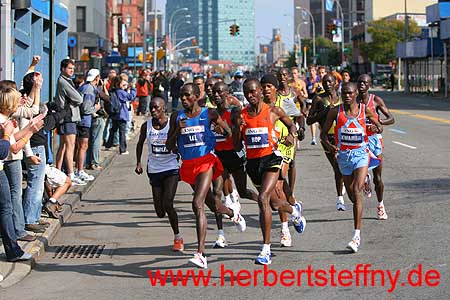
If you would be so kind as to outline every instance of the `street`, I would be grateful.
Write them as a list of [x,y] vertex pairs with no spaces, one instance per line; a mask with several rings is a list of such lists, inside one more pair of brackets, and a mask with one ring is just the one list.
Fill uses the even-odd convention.
[[[301,235],[290,229],[293,240],[293,248],[279,248],[281,222],[277,214],[273,213],[272,240],[273,261],[269,268],[280,274],[290,270],[291,279],[282,281],[279,275],[275,285],[273,273],[264,280],[263,268],[253,263],[263,244],[258,221],[258,205],[254,202],[242,200],[242,213],[247,222],[247,232],[239,233],[231,222],[223,220],[229,247],[223,249],[211,249],[217,234],[214,217],[208,210],[207,255],[211,279],[208,286],[196,286],[192,280],[185,286],[173,286],[174,280],[168,280],[166,286],[152,285],[147,272],[189,270],[200,271],[187,263],[196,250],[195,220],[191,207],[192,191],[184,182],[179,184],[175,203],[185,244],[185,253],[171,252],[173,237],[167,217],[158,220],[153,207],[150,188],[146,174],[139,176],[134,173],[136,140],[130,142],[130,156],[119,156],[99,177],[82,202],[82,206],[59,232],[30,275],[17,285],[1,291],[0,299],[99,299],[292,299],[450,299],[450,217],[450,165],[448,151],[450,147],[450,102],[429,97],[407,96],[399,93],[377,92],[393,112],[396,120],[395,124],[384,128],[383,138],[385,146],[383,172],[385,187],[385,206],[389,218],[385,221],[377,220],[376,195],[364,200],[364,212],[361,233],[362,243],[358,253],[353,254],[345,247],[353,235],[353,220],[350,200],[345,196],[346,212],[335,211],[335,191],[332,170],[319,145],[311,146],[309,130],[296,159],[297,173],[296,197],[303,201],[307,222],[306,231]],[[106,245],[100,257],[54,258],[60,245]],[[347,271],[354,279],[332,278],[330,270]],[[241,271],[253,277],[249,280],[231,280],[231,271],[235,275]],[[364,269],[379,270],[379,274],[365,273],[367,278],[355,271]],[[297,279],[298,270],[306,271]],[[326,278],[319,278],[318,269]],[[390,278],[395,273],[399,278]]]

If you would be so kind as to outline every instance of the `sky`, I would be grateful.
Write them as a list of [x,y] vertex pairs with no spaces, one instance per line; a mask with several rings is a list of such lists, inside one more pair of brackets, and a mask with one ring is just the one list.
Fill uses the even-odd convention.
[[[280,28],[282,40],[285,43],[288,50],[292,48],[293,43],[294,21],[293,0],[255,0],[255,18],[256,42],[257,44],[255,48],[261,43],[268,43],[272,37],[272,28]],[[164,11],[166,0],[155,0],[157,9]]]

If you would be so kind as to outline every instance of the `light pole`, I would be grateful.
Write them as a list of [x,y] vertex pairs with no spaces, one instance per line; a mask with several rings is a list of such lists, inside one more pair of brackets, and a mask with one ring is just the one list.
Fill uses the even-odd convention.
[[316,58],[316,43],[315,37],[316,39],[315,26],[315,21],[313,16],[309,10],[305,8],[298,6],[296,6],[296,9],[302,10],[304,11],[310,16],[313,30],[313,58],[315,64]]
[[169,54],[168,52],[169,61],[167,62],[170,70],[170,65],[171,61],[170,57],[172,53],[171,49],[172,47],[172,21],[174,16],[179,12],[183,11],[187,11],[188,9],[187,7],[183,7],[174,11],[171,15],[169,19],[168,27],[169,41],[169,47],[167,47]]
[[[300,32],[300,28],[302,24],[308,24],[308,22],[304,21],[299,23],[296,28],[296,34],[298,41],[299,51],[301,55],[302,52],[301,37]],[[301,66],[302,60],[302,54],[301,56],[300,63],[297,65]],[[297,53],[295,53],[295,57],[297,58]],[[304,66],[306,69],[306,62]],[[306,52],[304,55],[306,56]]]
[[[176,46],[174,46],[177,42],[176,37],[176,33],[178,29],[179,26],[183,24],[191,24],[191,21],[189,20],[184,20],[177,23],[175,21],[173,25],[173,30],[169,33],[170,37],[169,39],[170,47],[171,50],[169,54],[169,64],[168,62],[169,69],[169,71],[171,67],[172,57],[171,56],[176,54],[176,49],[175,51]],[[190,19],[190,15],[186,15],[185,17]]]
[[342,66],[344,62],[344,19],[343,10],[339,0],[336,0],[337,9],[339,8],[341,12],[341,32],[342,44],[341,48],[342,52],[341,56],[342,62]]

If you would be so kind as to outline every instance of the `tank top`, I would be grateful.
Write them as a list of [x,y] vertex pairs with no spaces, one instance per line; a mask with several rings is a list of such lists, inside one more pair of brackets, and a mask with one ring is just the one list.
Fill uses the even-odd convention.
[[[325,106],[327,108],[332,108],[340,105],[343,103],[341,97],[338,97],[338,99],[337,103],[333,104],[330,102],[330,98],[328,97],[324,98],[322,98]],[[333,121],[333,123],[328,132],[328,135],[333,135],[335,132],[336,121]]]
[[248,110],[249,106],[245,107],[242,112],[242,116],[246,124],[242,127],[242,132],[247,153],[247,158],[251,159],[263,157],[272,154],[277,148],[277,144],[274,129],[270,117],[270,107],[266,104],[262,102],[262,108],[260,113],[256,116],[250,116]]
[[288,95],[283,95],[277,92],[277,100],[275,106],[281,107],[285,112],[288,116],[292,117],[294,116],[295,117],[300,115],[300,112],[296,105],[295,99],[297,98],[296,94],[291,90],[290,89]]
[[[366,104],[372,111],[374,115],[377,120],[379,119],[379,116],[377,112],[376,111],[374,101],[375,95],[373,94],[369,94],[369,99],[367,104]],[[366,131],[368,136],[373,136],[371,135],[377,134],[370,130],[370,125],[371,127],[372,123],[369,118],[366,117]]]
[[337,144],[338,149],[341,151],[351,150],[360,148],[366,146],[368,140],[366,132],[365,115],[365,106],[362,102],[359,106],[359,112],[357,117],[350,117],[345,114],[344,105],[342,104],[339,106],[336,120],[335,137]]
[[157,173],[180,168],[179,167],[178,162],[177,155],[167,150],[166,145],[165,146],[168,135],[170,118],[164,128],[158,130],[154,128],[152,124],[152,120],[151,119],[147,121],[147,130],[148,154],[147,167],[149,173]]
[[208,108],[202,108],[201,112],[198,116],[188,119],[184,111],[180,112],[177,117],[177,123],[181,118],[186,119],[186,127],[181,129],[177,141],[178,145],[178,149],[182,159],[187,160],[198,158],[207,154],[214,150],[216,142],[214,134],[211,130],[211,126],[208,114]]
[[[233,139],[234,138],[230,135],[227,139],[224,135],[214,132],[216,140],[216,143],[215,150],[220,151],[225,151],[234,150]],[[231,129],[232,124],[231,123],[231,114],[230,110],[226,110],[221,117],[228,125]]]

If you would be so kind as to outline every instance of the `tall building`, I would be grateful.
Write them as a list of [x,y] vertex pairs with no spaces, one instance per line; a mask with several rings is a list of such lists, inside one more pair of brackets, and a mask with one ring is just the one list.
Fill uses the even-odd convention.
[[[166,5],[166,20],[167,24],[166,29],[168,33],[170,26],[172,39],[176,36],[176,40],[171,41],[175,44],[185,38],[195,36],[203,56],[207,56],[211,59],[230,60],[239,64],[250,65],[254,65],[255,59],[254,45],[255,43],[255,35],[254,0],[220,0],[216,1],[208,0],[167,0]],[[230,35],[230,27],[233,23],[239,26],[239,34],[235,36]],[[195,51],[191,51],[190,54],[185,52],[188,57],[196,57]],[[182,9],[187,7],[187,11]]]

